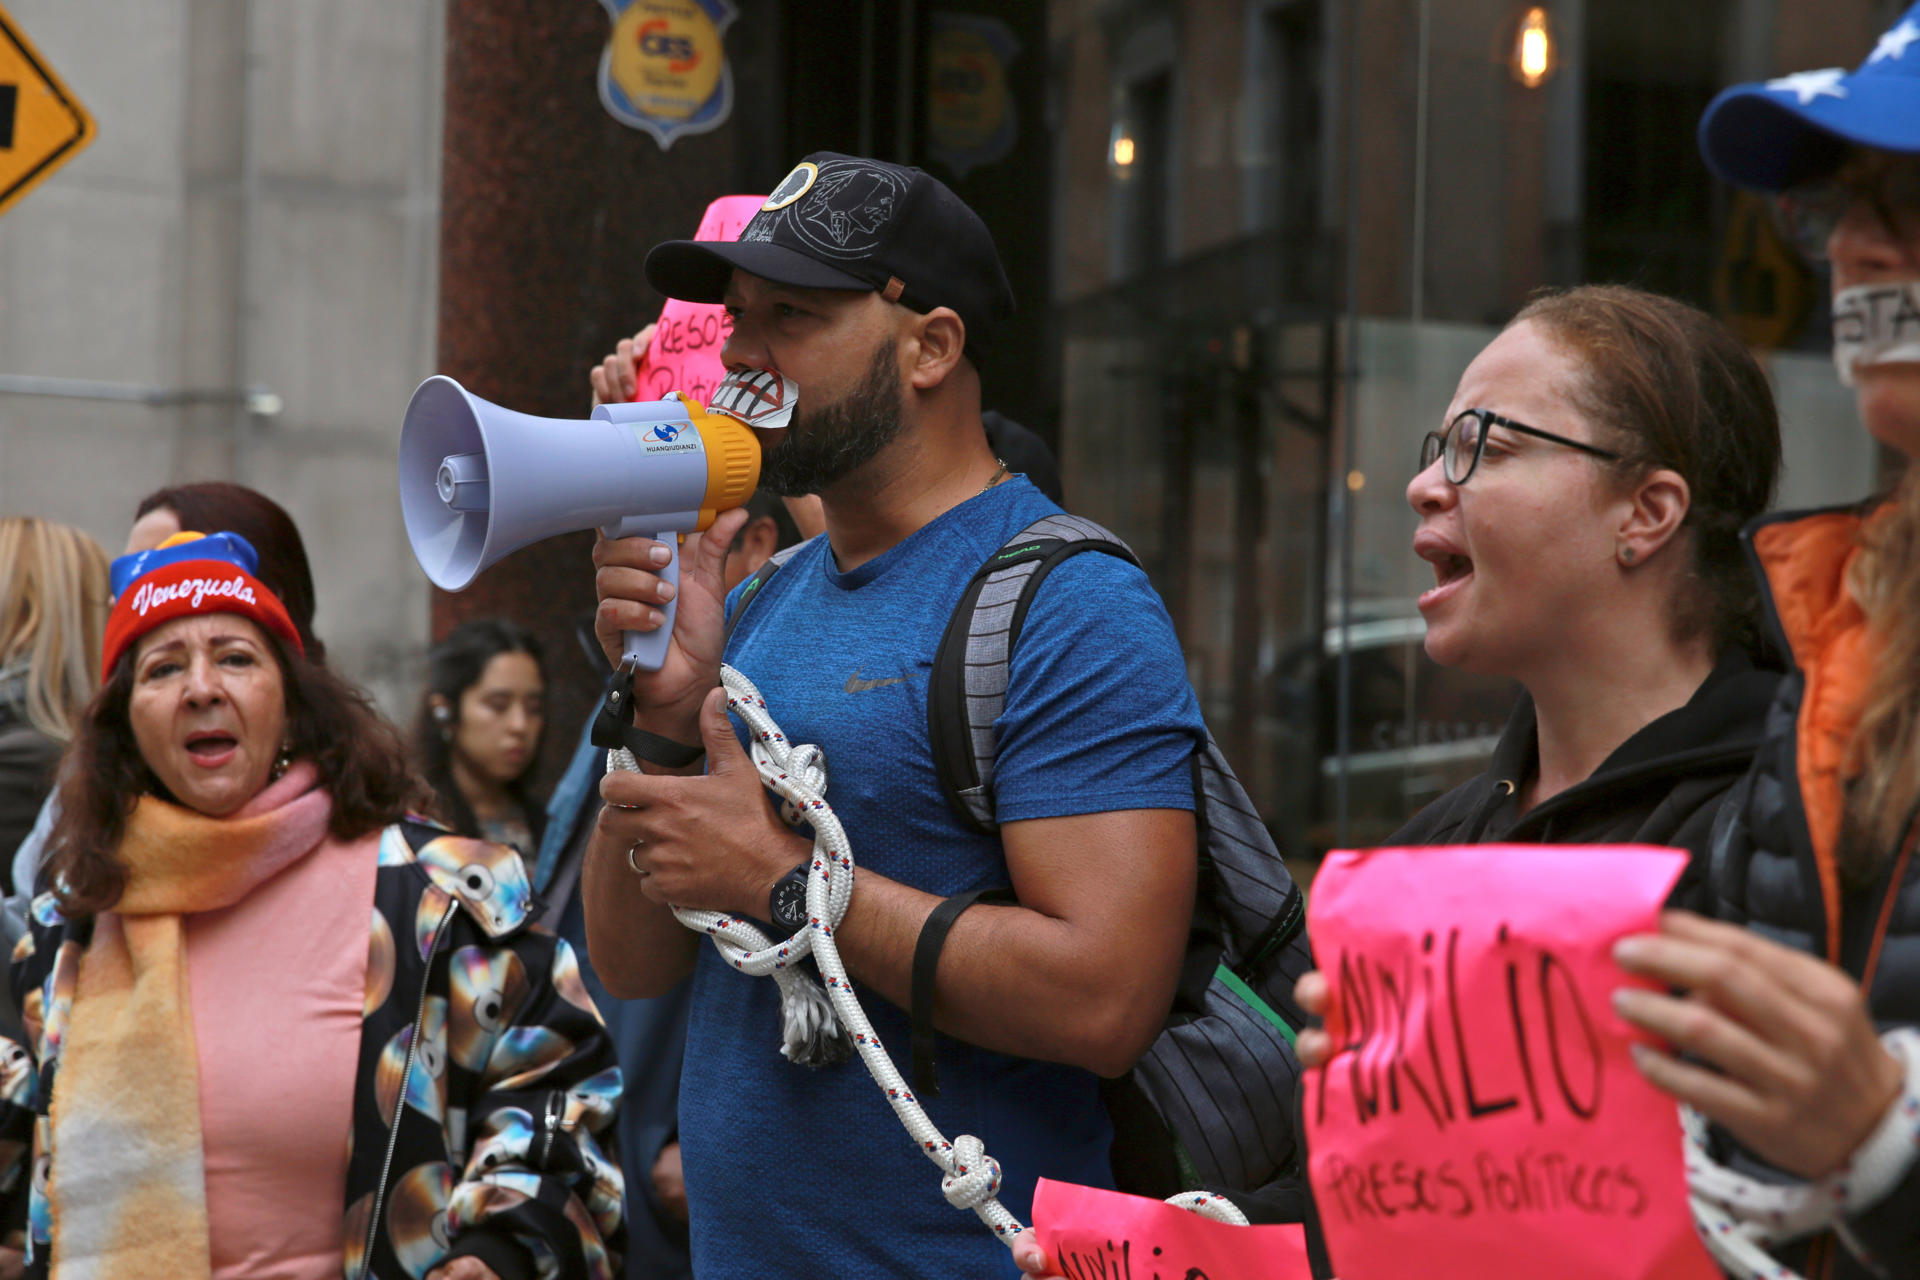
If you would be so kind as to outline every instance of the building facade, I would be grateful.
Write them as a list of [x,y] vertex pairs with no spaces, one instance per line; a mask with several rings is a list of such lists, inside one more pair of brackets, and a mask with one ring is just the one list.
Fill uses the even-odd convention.
[[707,198],[768,188],[805,152],[830,148],[924,165],[954,186],[994,227],[1021,311],[984,375],[988,402],[1056,444],[1072,507],[1111,526],[1135,547],[1172,612],[1210,722],[1285,848],[1298,854],[1377,839],[1483,761],[1514,697],[1510,686],[1440,670],[1422,656],[1415,596],[1429,581],[1402,488],[1463,367],[1537,287],[1588,281],[1629,281],[1696,301],[1726,318],[1763,353],[1784,411],[1788,468],[1781,503],[1805,506],[1869,493],[1881,467],[1824,355],[1823,280],[1782,246],[1764,206],[1713,183],[1693,147],[1697,114],[1723,84],[1862,59],[1897,0],[714,0],[735,95],[722,125],[663,144],[601,108],[595,77],[615,12],[642,3],[678,22],[694,0],[155,0],[101,23],[85,4],[14,0],[8,8],[100,121],[99,141],[0,220],[0,509],[80,523],[116,551],[139,495],[166,481],[231,477],[280,498],[307,533],[334,660],[397,713],[409,705],[428,635],[477,610],[550,619],[549,650],[565,653],[558,751],[597,679],[568,637],[592,597],[582,542],[510,559],[471,597],[434,597],[407,552],[391,475],[400,413],[419,378],[446,370],[515,408],[559,416],[583,410],[586,365],[658,310],[637,266],[650,242],[690,232]]

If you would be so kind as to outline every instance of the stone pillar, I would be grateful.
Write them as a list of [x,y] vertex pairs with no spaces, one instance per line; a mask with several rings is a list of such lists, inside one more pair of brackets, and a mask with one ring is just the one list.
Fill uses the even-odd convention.
[[[645,287],[641,266],[648,247],[661,240],[691,235],[709,199],[772,181],[782,171],[777,139],[769,146],[769,106],[780,89],[777,24],[736,22],[725,38],[737,92],[734,119],[712,133],[680,139],[664,153],[648,135],[617,123],[600,104],[595,75],[612,27],[605,8],[586,0],[464,0],[448,7],[437,368],[480,396],[524,413],[584,418],[591,400],[586,371],[617,342],[656,314],[662,300]],[[437,639],[468,618],[504,614],[534,628],[545,647],[550,683],[548,736],[539,779],[548,787],[569,754],[606,672],[597,654],[590,665],[574,633],[594,605],[589,534],[577,534],[529,547],[492,568],[463,594],[434,593],[431,631]]]

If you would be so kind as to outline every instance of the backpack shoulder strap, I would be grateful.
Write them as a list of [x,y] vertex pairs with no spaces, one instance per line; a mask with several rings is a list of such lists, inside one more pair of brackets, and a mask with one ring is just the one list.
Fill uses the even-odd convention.
[[799,552],[811,544],[814,539],[810,538],[777,551],[766,560],[743,584],[739,598],[726,622],[723,643],[730,639],[753,599],[774,575]]
[[1099,551],[1138,565],[1138,560],[1124,542],[1096,522],[1062,513],[1039,519],[1006,542],[975,572],[955,607],[935,657],[928,686],[928,723],[935,764],[945,797],[970,827],[986,834],[997,830],[990,784],[997,748],[994,724],[1004,707],[1011,655],[1034,596],[1048,573],[1063,560],[1085,551]]

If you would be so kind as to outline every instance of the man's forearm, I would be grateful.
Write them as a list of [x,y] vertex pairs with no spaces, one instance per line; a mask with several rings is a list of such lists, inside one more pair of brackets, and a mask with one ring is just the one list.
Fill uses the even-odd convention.
[[[944,1033],[980,1047],[1010,1055],[1071,1064],[1106,1075],[1123,1075],[1151,1039],[1152,1030],[1164,1021],[1172,996],[1171,978],[1162,994],[1155,976],[1138,983],[1103,961],[1104,949],[1088,945],[1072,924],[1023,907],[980,905],[966,911],[950,930],[938,964],[933,1023]],[[921,928],[941,899],[869,872],[857,872],[855,894],[835,939],[857,989],[880,995],[902,1009],[910,1008],[912,959]]]
[[589,955],[596,973],[609,992],[621,998],[645,998],[662,994],[691,972],[700,938],[682,926],[666,906],[651,901],[641,890],[642,880],[627,864],[624,851],[603,833],[596,833],[588,846],[582,871],[582,891]]

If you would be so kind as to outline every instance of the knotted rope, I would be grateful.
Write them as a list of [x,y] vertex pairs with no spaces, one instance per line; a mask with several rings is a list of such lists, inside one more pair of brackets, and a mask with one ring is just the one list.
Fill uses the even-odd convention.
[[1802,1280],[1770,1256],[1770,1247],[1831,1228],[1843,1237],[1851,1251],[1872,1266],[1872,1257],[1849,1234],[1845,1219],[1881,1201],[1906,1174],[1920,1145],[1920,1032],[1903,1028],[1886,1033],[1881,1041],[1902,1065],[1906,1076],[1901,1096],[1858,1150],[1839,1169],[1818,1181],[1781,1184],[1757,1180],[1719,1165],[1708,1152],[1708,1121],[1690,1106],[1681,1106],[1686,1142],[1687,1179],[1696,1229],[1721,1267],[1738,1280]]
[[[783,1020],[782,1055],[805,1066],[844,1060],[844,1041],[850,1041],[914,1143],[942,1171],[941,1192],[955,1209],[971,1209],[1008,1246],[1025,1227],[997,1200],[1002,1171],[978,1137],[966,1133],[949,1142],[927,1116],[879,1040],[854,993],[834,937],[852,895],[855,864],[847,837],[825,796],[827,777],[824,754],[815,744],[792,745],[768,712],[763,696],[746,676],[724,664],[720,671],[730,711],[740,717],[752,735],[749,753],[762,780],[782,801],[782,817],[791,825],[808,824],[815,835],[806,893],[808,924],[789,938],[772,942],[749,920],[713,911],[672,908],[683,926],[709,937],[728,965],[750,976],[772,976],[781,987]],[[1245,1225],[1247,1220],[1229,1200],[1209,1192],[1188,1192],[1168,1201],[1215,1220]],[[638,770],[637,761],[623,749],[609,755],[609,768]],[[825,991],[806,976],[800,961],[811,953],[822,976]]]

